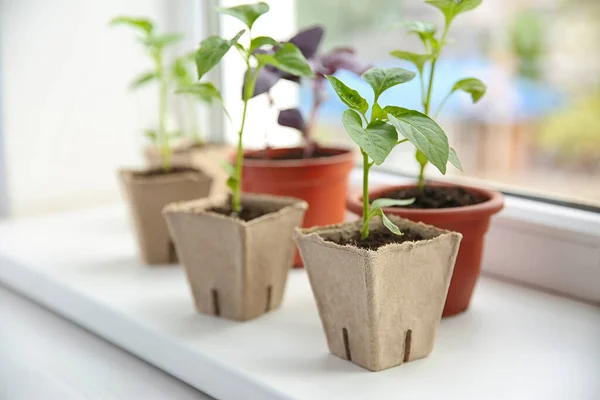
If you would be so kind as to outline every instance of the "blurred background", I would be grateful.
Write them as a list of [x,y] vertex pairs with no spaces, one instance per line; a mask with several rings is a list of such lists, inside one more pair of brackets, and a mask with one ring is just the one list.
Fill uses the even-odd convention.
[[[142,148],[148,144],[142,132],[156,124],[156,87],[128,93],[129,81],[151,63],[128,29],[108,28],[108,20],[117,15],[145,16],[154,19],[162,31],[182,32],[186,39],[169,51],[173,57],[194,49],[202,38],[217,32],[230,37],[241,28],[234,19],[217,17],[213,10],[217,3],[230,7],[240,1],[186,0],[0,0],[0,211],[14,215],[30,215],[115,202],[119,197],[115,170],[120,166],[142,164]],[[435,81],[433,100],[437,105],[459,77],[475,76],[487,83],[489,89],[483,100],[474,106],[466,93],[453,96],[439,118],[462,161],[464,173],[450,168],[453,177],[520,193],[590,205],[600,205],[600,33],[600,2],[596,0],[485,0],[477,10],[457,17],[452,26]],[[422,52],[418,38],[406,34],[398,23],[414,19],[433,21],[441,28],[442,14],[420,0],[280,0],[268,2],[273,10],[256,24],[256,34],[267,34],[285,41],[300,28],[321,23],[327,30],[320,51],[351,46],[364,61],[374,65],[412,67],[388,55],[394,49]],[[247,147],[291,145],[301,140],[295,132],[276,125],[277,110],[298,104],[306,111],[311,101],[309,88],[282,81],[273,92],[273,106],[264,97],[253,100],[246,140]],[[219,76],[214,76],[222,91],[234,125],[224,119],[217,108],[195,107],[207,139],[232,141],[241,103],[239,98],[243,67],[237,54],[229,54]],[[343,106],[332,93],[321,111],[317,138],[323,143],[354,146],[339,122]],[[391,90],[381,102],[419,109],[419,83],[415,81]],[[384,166],[388,170],[408,174],[417,172],[411,148],[399,146]],[[190,119],[179,99],[171,96],[169,125],[184,128]],[[342,71],[338,77],[368,98],[371,92],[356,75]]]

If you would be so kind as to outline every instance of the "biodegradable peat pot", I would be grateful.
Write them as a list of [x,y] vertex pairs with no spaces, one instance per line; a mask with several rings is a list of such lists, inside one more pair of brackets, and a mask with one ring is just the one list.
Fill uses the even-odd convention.
[[[425,239],[420,241],[388,244],[374,251],[350,245],[343,246],[335,243],[360,231],[361,225],[360,221],[296,231],[296,241],[299,247],[315,298],[330,350],[333,354],[372,371],[378,371],[428,356],[432,351],[455,261],[462,235],[393,216],[389,217],[403,231],[409,230],[421,235]],[[386,230],[378,217],[371,222],[371,231]]]
[[[434,225],[440,228],[458,232],[462,234],[463,238],[449,290],[443,316],[451,316],[464,311],[468,308],[473,291],[480,273],[485,234],[489,227],[491,216],[503,209],[503,196],[499,192],[461,185],[463,189],[482,198],[483,202],[474,205],[459,207],[431,209],[422,209],[401,207],[385,208],[386,215],[394,214],[412,220]],[[362,216],[362,193],[355,192],[348,197],[348,210]],[[393,191],[415,187],[415,185],[399,185],[401,186],[386,187],[368,192],[371,200],[382,197]],[[434,182],[433,186],[459,186]]]
[[[302,159],[291,159],[295,155],[303,155],[304,148],[280,148],[246,152],[243,164],[243,191],[250,193],[260,193],[299,198],[305,200],[309,205],[302,226],[307,227],[318,226],[341,223],[345,216],[349,174],[354,164],[354,154],[350,150],[338,148],[318,147],[315,151],[321,157]],[[301,266],[301,259],[297,253],[295,260],[295,266]]]
[[119,170],[120,180],[129,205],[138,244],[141,259],[148,264],[164,264],[178,262],[162,213],[163,207],[171,202],[195,199],[207,196],[210,192],[211,178],[199,170],[181,168],[165,174],[158,170]]
[[[233,150],[230,146],[218,144],[209,144],[197,145],[190,141],[184,141],[174,146],[171,161],[172,165],[176,167],[188,167],[200,169],[213,179],[211,194],[218,195],[228,193],[229,189],[227,188],[226,183],[228,176],[220,162],[228,160],[233,152]],[[144,151],[144,155],[147,163],[151,169],[162,167],[162,158],[158,149],[154,146],[149,146]]]
[[289,269],[291,268],[294,253],[293,230],[300,225],[308,205],[304,201],[292,198],[243,194],[241,200],[243,209],[258,211],[262,215],[248,221],[215,212],[214,208],[228,205],[225,199],[215,198],[172,204],[163,209],[174,241],[177,253],[185,269],[198,312],[239,320],[250,320],[279,307],[282,300]]

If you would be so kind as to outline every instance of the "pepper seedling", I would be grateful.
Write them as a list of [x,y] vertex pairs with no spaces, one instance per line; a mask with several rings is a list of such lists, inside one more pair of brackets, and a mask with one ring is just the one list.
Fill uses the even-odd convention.
[[[314,26],[302,30],[286,42],[296,45],[312,67],[314,74],[310,81],[312,96],[312,104],[307,121],[299,109],[293,108],[281,110],[278,117],[278,125],[293,128],[301,133],[304,143],[304,158],[310,158],[316,148],[316,144],[313,138],[319,110],[322,104],[326,100],[325,83],[325,75],[333,75],[339,70],[346,70],[354,73],[359,76],[371,67],[357,58],[353,49],[346,47],[335,48],[325,53],[317,52],[325,32],[322,26]],[[270,93],[271,88],[281,79],[300,83],[300,77],[281,70],[276,67],[270,65],[260,71],[258,75],[253,97],[265,93]],[[274,53],[278,47],[274,47],[269,50],[259,50],[265,53]]]
[[[421,54],[399,50],[392,51],[390,54],[395,57],[409,62],[415,65],[419,76],[421,91],[421,101],[424,115],[431,116],[432,106],[432,94],[437,62],[444,47],[447,43],[447,37],[451,24],[458,15],[474,9],[481,4],[483,0],[426,0],[425,2],[439,9],[444,15],[444,28],[440,36],[436,38],[437,28],[433,23],[418,21],[412,21],[404,24],[408,32],[417,35],[424,45],[425,53]],[[462,167],[456,151],[452,148],[435,148],[431,146],[422,147],[415,144],[416,148],[416,159],[420,167],[418,182],[418,187],[422,191],[424,187],[424,174],[426,166],[430,162],[435,165],[444,175],[446,171],[446,162],[442,167],[432,162],[433,157],[440,161],[445,159],[461,171]],[[452,94],[458,91],[463,91],[471,95],[473,103],[477,103],[484,95],[486,91],[486,85],[479,79],[471,77],[458,80],[437,107],[433,118],[437,117]],[[428,67],[428,77],[426,72]]]
[[[401,231],[383,212],[384,207],[412,205],[415,199],[400,200],[380,198],[375,200],[370,204],[368,193],[368,181],[370,168],[375,164],[381,166],[395,146],[408,141],[416,146],[429,150],[435,155],[431,162],[438,167],[445,166],[448,158],[448,143],[446,135],[436,122],[423,113],[395,106],[381,107],[378,102],[381,94],[393,87],[414,79],[416,73],[400,68],[371,68],[362,75],[362,79],[370,85],[374,93],[373,105],[369,106],[368,102],[355,90],[346,85],[336,77],[328,75],[327,78],[340,99],[349,108],[343,112],[342,122],[351,139],[359,146],[363,157],[363,222],[361,230],[361,236],[363,240],[369,237],[369,221],[376,216],[380,216],[385,226],[395,235],[402,235]],[[434,148],[439,148],[441,153],[446,149],[445,155],[436,153]],[[370,117],[366,116],[370,108]]]
[[[242,57],[246,67],[245,77],[243,89],[243,108],[238,136],[236,163],[235,167],[228,164],[224,166],[229,175],[227,182],[228,187],[232,190],[231,203],[233,213],[238,214],[241,210],[241,194],[243,151],[243,136],[248,110],[248,103],[254,92],[258,75],[268,65],[296,76],[312,77],[313,73],[307,61],[297,46],[291,43],[281,44],[271,37],[265,36],[252,36],[252,29],[257,19],[269,11],[269,6],[263,2],[252,4],[241,5],[228,8],[218,8],[219,12],[233,17],[239,20],[246,26],[249,39],[248,44],[245,46],[238,41],[246,33],[246,29],[239,31],[233,38],[228,39],[217,36],[212,36],[202,41],[198,50],[195,55],[195,59],[199,81],[209,71],[217,65],[233,46],[234,46]],[[272,52],[262,51],[264,47],[276,49]]]
[[150,83],[154,82],[158,82],[158,128],[155,130],[146,130],[146,136],[151,140],[153,144],[159,148],[163,165],[163,171],[166,173],[171,170],[171,155],[170,138],[174,136],[178,136],[178,133],[170,134],[167,130],[167,117],[168,95],[170,86],[172,81],[169,69],[165,65],[164,58],[164,51],[167,47],[176,43],[183,37],[179,34],[172,33],[160,34],[156,32],[155,24],[150,19],[124,16],[119,16],[110,21],[111,26],[123,25],[128,26],[142,34],[138,39],[152,60],[153,64],[153,69],[143,72],[134,79],[130,85],[130,89],[136,89]]

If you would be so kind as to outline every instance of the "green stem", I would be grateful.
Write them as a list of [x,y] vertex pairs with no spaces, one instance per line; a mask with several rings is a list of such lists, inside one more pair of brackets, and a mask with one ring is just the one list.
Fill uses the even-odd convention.
[[162,55],[159,52],[155,57],[157,75],[159,78],[159,125],[157,138],[163,164],[163,172],[168,172],[172,169],[171,156],[171,151],[167,134],[166,129],[167,105],[168,97],[168,88],[163,65]]
[[190,97],[185,99],[187,103],[188,107],[188,112],[190,120],[190,123],[194,144],[202,144],[202,137],[201,139],[198,126],[197,115],[194,103]]
[[361,149],[363,157],[363,223],[361,233],[361,237],[363,240],[369,237],[369,206],[368,183],[369,172],[371,165],[369,162],[369,158],[366,152]]
[[438,108],[435,114],[434,119],[437,119],[444,106],[452,94],[452,91],[446,95],[438,107]]
[[420,164],[420,168],[418,184],[418,188],[420,192],[423,192],[424,186],[424,173],[427,163],[422,163],[424,164]]

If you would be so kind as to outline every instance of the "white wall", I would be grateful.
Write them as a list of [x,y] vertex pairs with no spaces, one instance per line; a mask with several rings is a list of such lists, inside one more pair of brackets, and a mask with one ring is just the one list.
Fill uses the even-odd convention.
[[141,163],[140,148],[146,143],[141,131],[155,124],[156,97],[153,86],[134,93],[126,91],[130,79],[151,65],[140,48],[135,42],[134,32],[124,27],[110,28],[106,25],[114,15],[127,14],[152,17],[162,29],[177,28],[179,32],[190,28],[186,21],[178,24],[178,15],[186,14],[191,22],[192,0],[0,0],[0,52],[2,56],[0,94],[3,106],[0,128],[4,136],[5,163],[10,206],[13,215],[29,215],[118,201],[119,195],[116,174],[116,167]]

